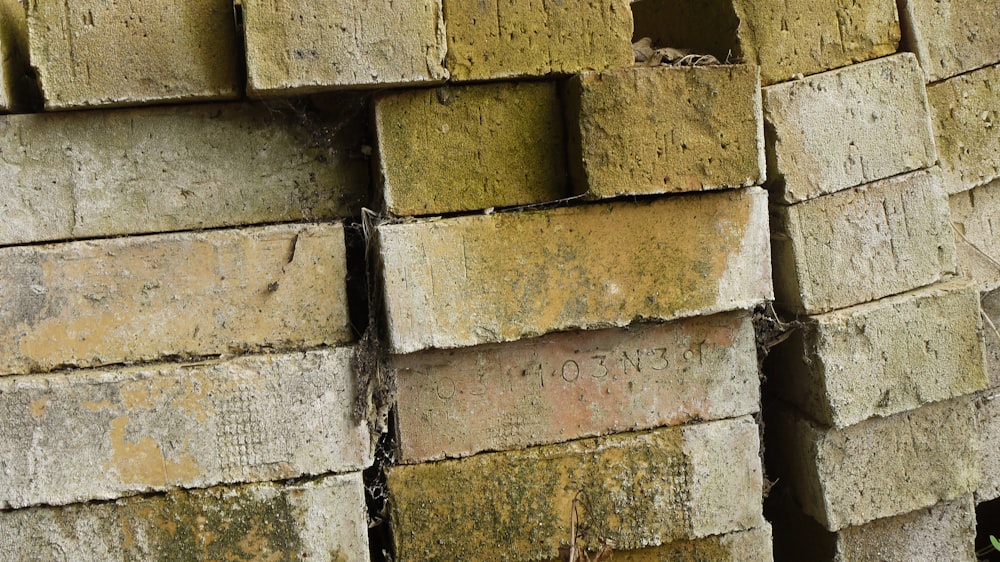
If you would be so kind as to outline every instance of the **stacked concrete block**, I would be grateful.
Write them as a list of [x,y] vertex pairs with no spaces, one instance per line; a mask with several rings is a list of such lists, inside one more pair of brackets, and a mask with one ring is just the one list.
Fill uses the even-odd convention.
[[985,66],[1000,62],[1000,31],[995,24],[1000,15],[1000,5],[993,1],[961,0],[946,0],[929,3],[916,0],[902,0],[899,4],[900,16],[906,35],[905,46],[919,58],[928,82],[935,82]]

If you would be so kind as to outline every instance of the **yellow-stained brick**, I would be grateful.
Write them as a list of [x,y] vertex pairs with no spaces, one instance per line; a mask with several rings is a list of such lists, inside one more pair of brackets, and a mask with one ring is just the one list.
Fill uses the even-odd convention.
[[634,60],[631,49],[632,15],[628,0],[578,0],[557,2],[530,0],[511,0],[485,2],[481,0],[443,0],[446,21],[447,47],[446,65],[454,81],[483,80],[554,74],[571,74],[587,69],[600,69],[631,66]]
[[675,541],[662,546],[631,551],[613,550],[613,562],[773,562],[771,528],[766,524],[759,528],[735,532],[698,539]]
[[65,109],[89,106],[128,105],[213,99],[236,99],[242,95],[241,74],[242,63],[232,1],[228,0],[206,0],[175,3],[153,3],[137,0],[89,3],[44,1],[27,3],[27,20],[31,64],[38,76],[47,109]]
[[570,134],[570,159],[576,191],[595,198],[747,186],[764,183],[764,136],[758,68],[746,65],[731,66],[671,67],[641,67],[601,72],[586,72],[570,80],[566,89],[567,123]]
[[392,353],[407,353],[431,347],[448,348],[514,340],[566,329],[623,326],[640,319],[666,320],[752,307],[771,295],[766,193],[757,187],[646,201],[588,205],[540,211],[511,212],[383,225],[377,230],[389,343]]
[[290,225],[112,239],[51,245],[0,248],[0,374],[16,374],[49,370],[64,366],[93,366],[177,356],[196,356],[264,349],[287,349],[339,343],[352,337],[347,317],[345,278],[346,272],[344,231],[341,224]]
[[919,59],[929,82],[934,82],[981,67],[1000,62],[1000,26],[995,25],[1000,19],[1000,4],[994,0],[937,0],[930,2],[923,0],[899,0],[900,18],[906,31],[907,49],[915,53]]
[[449,76],[444,67],[445,39],[441,0],[408,0],[401,2],[378,0],[319,2],[312,0],[242,0],[247,66],[248,93],[257,96],[298,94],[353,86],[379,87],[442,82]]
[[561,540],[568,540],[573,500],[579,493],[588,506],[584,516],[592,531],[591,541],[601,534],[615,541],[619,549],[630,550],[656,546],[680,539],[694,539],[762,526],[758,427],[749,416],[637,434],[626,434],[511,452],[483,454],[463,459],[393,467],[387,473],[396,560],[461,560],[465,561],[546,560],[557,557]]
[[417,215],[438,214],[551,201],[567,196],[563,119],[555,82],[529,82],[456,86],[389,93],[378,98],[374,105],[378,144],[379,169],[383,186],[382,198],[387,210],[396,215]]

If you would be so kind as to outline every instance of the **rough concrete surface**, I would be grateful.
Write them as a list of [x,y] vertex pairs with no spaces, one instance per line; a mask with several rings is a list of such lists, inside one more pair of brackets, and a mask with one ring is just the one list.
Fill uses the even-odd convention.
[[916,59],[911,53],[902,54],[851,66],[764,89],[763,100],[767,132],[768,185],[778,201],[794,203],[935,164],[937,157],[923,77]]
[[1000,388],[994,387],[981,392],[976,398],[975,403],[978,425],[980,481],[975,494],[976,502],[990,501],[1000,497],[1000,440]]
[[365,130],[365,106],[358,100],[330,96],[310,104],[272,106],[239,103],[0,116],[0,214],[0,245],[73,238],[107,236],[359,215],[362,204],[367,200],[368,169],[360,154],[359,138]]
[[394,215],[429,215],[537,203],[563,198],[569,194],[567,186],[563,116],[555,82],[524,82],[468,85],[394,92],[379,96],[374,104],[375,126],[378,132],[378,165],[385,208]]
[[589,69],[597,70],[632,66],[634,59],[631,49],[633,25],[628,0],[576,0],[572,2],[539,2],[535,0],[506,0],[502,2],[487,2],[479,0],[443,0],[446,22],[447,44],[446,65],[454,81],[484,80],[557,74],[570,74]]
[[585,72],[569,80],[564,96],[567,109],[570,169],[574,177],[575,190],[592,198],[604,198],[630,194],[648,194],[748,186],[763,183],[765,173],[763,127],[758,68],[746,65],[674,67],[639,67],[601,72]]
[[483,454],[463,459],[393,467],[387,472],[396,560],[546,560],[557,557],[560,540],[568,540],[573,499],[578,496],[589,505],[584,517],[593,535],[613,539],[622,551],[656,546],[680,539],[694,539],[762,526],[758,428],[751,418],[747,417],[635,434],[625,434],[510,452]]
[[986,359],[986,369],[990,387],[1000,387],[1000,328],[1000,294],[1000,290],[994,289],[990,291],[981,293],[981,309],[983,317],[986,322],[983,331],[983,337]]
[[776,392],[824,425],[844,427],[871,417],[882,417],[917,408],[926,403],[948,399],[980,390],[987,386],[978,291],[963,281],[926,288],[804,319],[805,325],[769,354],[765,366],[769,382]]
[[675,541],[659,547],[629,551],[614,551],[612,561],[617,562],[772,562],[772,551],[771,528],[766,523],[761,527],[745,531],[740,531],[698,539]]
[[998,113],[1000,102],[1000,64],[965,74],[926,87],[932,115],[945,189],[949,194],[964,191],[1000,178],[1000,135],[994,125],[1000,121]]
[[309,0],[243,0],[244,41],[246,52],[248,94],[261,96],[298,94],[337,88],[366,86],[379,87],[441,82],[449,77],[443,65],[446,47],[441,0],[409,0],[402,2],[379,0],[320,2]]
[[113,502],[87,503],[61,507],[42,507],[0,512],[0,562],[71,560],[105,562],[128,560],[315,560],[325,562],[361,562],[369,560],[364,490],[360,472],[326,477],[314,481],[287,485],[273,483],[172,492],[166,494],[124,499]]
[[978,187],[953,194],[949,198],[952,224],[954,228],[958,273],[969,280],[982,291],[991,291],[1000,287],[1000,238],[994,229],[994,225],[1000,212],[1000,179]]
[[639,324],[628,328],[552,334],[538,338],[450,351],[432,350],[392,358],[398,387],[396,399],[398,462],[416,462],[471,454],[486,450],[504,450],[631,430],[742,416],[759,410],[759,383],[753,328],[747,313],[741,312],[680,320],[667,324]]
[[73,366],[81,367],[152,360],[175,356],[200,356],[258,350],[281,350],[340,343],[351,338],[346,299],[346,263],[343,225],[336,224],[288,225],[98,240],[63,244],[0,248],[0,374],[20,374]]
[[990,0],[939,0],[932,2],[920,0],[899,0],[900,17],[908,39],[906,47],[917,55],[924,70],[928,82],[934,82],[984,66],[1000,62],[1000,28],[995,23],[1000,20],[1000,3]]
[[766,195],[759,187],[646,201],[599,204],[536,211],[501,213],[379,226],[377,242],[382,276],[390,353],[407,353],[431,347],[448,348],[507,341],[570,329],[622,326],[638,320],[666,320],[751,307],[771,296]]
[[787,310],[815,314],[870,301],[930,284],[955,271],[955,245],[947,199],[940,186],[940,180],[934,170],[909,173],[789,206],[773,206],[771,215],[776,303]]
[[114,2],[84,3],[58,2],[28,2],[27,19],[31,64],[39,79],[46,109],[67,109],[91,106],[132,105],[167,102],[239,98],[242,94],[242,59],[232,2],[228,0],[153,4],[139,0],[118,0]]
[[912,511],[971,494],[979,481],[978,448],[979,436],[974,412],[969,397],[961,397],[884,418],[873,418],[847,428],[833,429],[820,427],[793,410],[775,403],[764,405],[767,446],[769,475],[787,482],[805,513],[816,519],[828,530],[833,531]]
[[333,472],[359,471],[370,464],[368,429],[352,420],[355,380],[350,364],[352,348],[338,348],[300,353],[258,356],[191,364],[167,364],[106,370],[0,378],[0,508],[109,499],[150,491],[291,478]]

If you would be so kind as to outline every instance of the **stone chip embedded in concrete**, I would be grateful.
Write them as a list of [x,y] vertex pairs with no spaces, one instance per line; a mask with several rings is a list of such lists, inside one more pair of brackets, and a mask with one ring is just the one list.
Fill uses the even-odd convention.
[[432,350],[392,358],[398,388],[396,394],[397,461],[405,463],[468,455],[486,450],[505,450],[632,430],[748,415],[759,410],[759,382],[753,329],[747,312],[684,319],[667,324],[639,324],[626,328],[552,334],[538,338],[457,350]]
[[363,483],[359,472],[294,484],[269,483],[188,491],[174,491],[166,494],[56,507],[40,507],[0,512],[0,560],[12,562],[26,560],[296,560],[303,559],[327,562],[364,562],[369,560],[367,522]]
[[855,65],[764,89],[763,104],[767,135],[768,185],[778,200],[787,203],[797,202],[910,171],[934,165],[937,158],[925,88],[920,68],[913,54],[903,54]]
[[948,202],[935,171],[913,172],[789,206],[772,206],[772,249],[774,262],[776,303],[787,310],[815,314],[870,301],[930,284],[955,271],[954,238],[949,218]]
[[0,248],[0,374],[20,374],[73,366],[81,367],[154,360],[167,357],[216,355],[258,350],[283,350],[339,343],[351,339],[346,300],[346,255],[343,225],[337,224],[287,225],[110,239],[59,244]]
[[564,96],[570,141],[569,156],[576,190],[592,198],[604,198],[630,194],[648,194],[747,186],[763,183],[765,166],[760,86],[757,67],[748,65],[727,66],[665,67],[639,67],[601,72],[585,72],[569,80]]
[[139,0],[120,0],[101,3],[27,2],[27,21],[31,64],[39,79],[46,109],[66,109],[92,106],[129,105],[239,98],[242,94],[242,59],[232,2],[228,0],[209,0],[181,3],[152,3]]
[[949,199],[952,222],[954,227],[958,272],[984,292],[1000,288],[1000,238],[993,225],[1000,211],[1000,179],[972,189],[952,194]]
[[344,2],[317,2],[310,0],[243,0],[242,5],[246,53],[248,94],[258,96],[299,94],[345,87],[381,87],[442,82],[449,77],[444,65],[446,47],[441,0],[409,0],[402,2],[371,0]]
[[121,109],[0,116],[0,202],[0,245],[85,237],[98,237],[301,220],[329,219],[360,214],[361,205],[367,201],[368,168],[360,153],[366,107],[358,100],[330,96],[294,109],[291,104],[279,107],[242,103]]
[[55,505],[178,488],[206,487],[218,484],[287,479],[333,472],[359,471],[371,464],[368,429],[352,420],[355,380],[350,364],[351,348],[335,348],[308,352],[257,356],[189,364],[161,364],[148,366],[0,378],[0,501],[2,509],[42,504]]
[[383,289],[390,353],[408,353],[432,347],[449,348],[508,341],[569,329],[623,326],[638,320],[667,320],[751,307],[771,296],[766,195],[759,187],[646,201],[597,204],[547,210],[503,213],[380,225],[377,241]]
[[488,80],[556,74],[573,74],[582,70],[629,67],[634,61],[631,45],[633,26],[629,0],[575,0],[571,2],[539,2],[535,0],[506,0],[501,2],[474,0],[442,0],[446,21],[447,47],[446,65],[453,81]]
[[623,551],[654,547],[681,539],[696,539],[762,526],[758,428],[751,418],[746,417],[634,434],[625,434],[510,452],[483,454],[463,459],[392,467],[387,474],[395,556],[400,560],[427,559],[428,552],[447,553],[450,559],[470,561],[519,560],[548,560],[558,556],[560,540],[568,540],[573,499],[580,493],[589,505],[585,518]]
[[928,82],[934,82],[981,67],[1000,62],[1000,28],[995,23],[1000,20],[1000,4],[992,1],[970,0],[939,0],[932,2],[920,0],[901,0],[899,4],[901,20],[906,31],[908,50],[916,54],[925,72]]
[[537,203],[561,199],[570,193],[567,188],[563,116],[555,82],[524,82],[452,86],[387,93],[378,97],[374,104],[374,118],[378,139],[378,166],[385,209],[396,215],[429,215]]
[[962,282],[940,284],[880,300],[803,319],[804,325],[768,355],[765,370],[770,373],[769,382],[777,393],[823,424],[843,428],[871,417],[882,417],[917,408],[926,403],[948,399],[980,390],[987,386],[983,346],[980,337],[981,325],[978,290]]

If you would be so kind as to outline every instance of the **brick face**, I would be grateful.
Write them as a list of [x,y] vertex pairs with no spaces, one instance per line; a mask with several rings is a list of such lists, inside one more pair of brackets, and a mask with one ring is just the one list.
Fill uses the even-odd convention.
[[982,291],[992,291],[1000,286],[1000,240],[995,229],[996,218],[1000,210],[1000,180],[995,180],[991,183],[951,195],[949,199],[949,203],[954,229],[958,270],[961,275],[969,279]]
[[975,0],[947,0],[932,2],[916,0],[900,0],[900,16],[909,37],[907,48],[917,54],[929,82],[934,82],[984,66],[1000,62],[1000,31],[994,23],[1000,19],[1000,4]]

